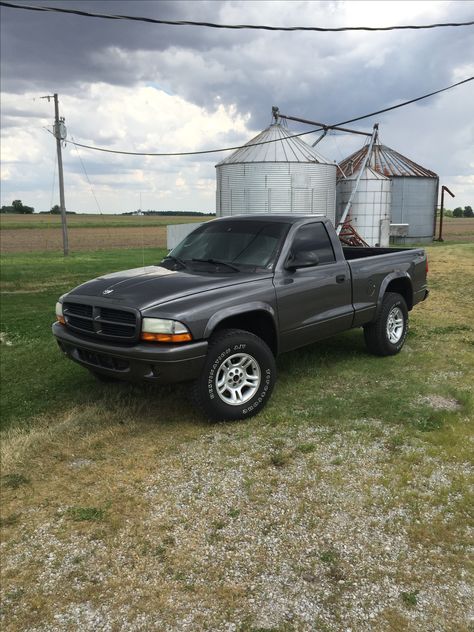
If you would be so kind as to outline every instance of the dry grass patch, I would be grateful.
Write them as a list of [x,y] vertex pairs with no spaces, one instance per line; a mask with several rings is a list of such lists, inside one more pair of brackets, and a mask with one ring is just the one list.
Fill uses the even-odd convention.
[[[447,620],[458,629],[465,627],[472,596],[464,562],[468,536],[457,521],[463,508],[450,494],[460,492],[470,471],[467,463],[449,465],[428,454],[424,440],[410,437],[395,452],[387,449],[397,430],[372,419],[355,420],[336,431],[315,421],[277,430],[265,416],[246,424],[208,426],[185,420],[179,427],[152,422],[152,411],[142,408],[142,420],[124,418],[115,408],[74,411],[35,440],[20,442],[13,432],[4,449],[10,468],[29,468],[31,483],[3,490],[5,511],[17,518],[4,528],[3,556],[4,630],[162,629],[177,630],[315,630],[364,629],[398,630],[396,622],[403,621],[407,631],[442,627]],[[411,594],[416,594],[416,603],[405,602]],[[285,454],[276,464],[271,455]]]

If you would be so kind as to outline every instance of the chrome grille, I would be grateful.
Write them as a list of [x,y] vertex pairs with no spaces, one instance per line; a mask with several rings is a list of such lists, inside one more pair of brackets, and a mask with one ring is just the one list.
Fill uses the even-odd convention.
[[139,321],[137,313],[133,310],[125,310],[86,304],[66,301],[63,305],[63,313],[65,320],[67,326],[76,331],[96,338],[120,340],[131,342],[138,338],[139,328]]

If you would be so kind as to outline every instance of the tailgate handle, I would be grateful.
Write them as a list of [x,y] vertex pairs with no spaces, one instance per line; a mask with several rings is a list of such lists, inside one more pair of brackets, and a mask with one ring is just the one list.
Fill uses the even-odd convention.
[[338,283],[342,283],[344,282],[346,277],[344,276],[346,275],[342,274],[336,276],[336,282]]

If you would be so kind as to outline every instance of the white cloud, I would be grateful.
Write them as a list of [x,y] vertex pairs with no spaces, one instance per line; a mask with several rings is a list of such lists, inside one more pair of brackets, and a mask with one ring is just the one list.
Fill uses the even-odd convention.
[[[473,75],[473,66],[467,59],[472,31],[467,28],[375,33],[277,33],[246,31],[212,31],[207,29],[168,27],[41,14],[3,8],[2,45],[2,161],[2,205],[18,198],[42,211],[58,198],[52,195],[55,148],[54,139],[41,128],[52,124],[53,105],[38,98],[54,89],[60,94],[61,113],[65,115],[70,137],[87,144],[139,152],[193,151],[244,143],[270,123],[271,105],[279,105],[282,112],[333,123],[385,107]],[[382,25],[467,20],[469,2],[184,2],[176,3],[122,2],[108,1],[108,12],[113,12],[242,23],[346,25]],[[78,149],[103,212],[131,210],[140,207],[140,193],[143,208],[213,210],[215,202],[215,165],[225,154],[180,158],[130,157]],[[459,205],[472,204],[472,190],[466,180],[473,172],[472,160],[474,136],[471,108],[474,97],[472,83],[429,100],[379,117],[382,141],[439,174],[442,183],[449,182],[459,190]],[[64,152],[67,207],[72,210],[97,211],[77,150],[70,143]],[[361,145],[360,137],[330,136],[317,147],[328,158],[340,160]],[[92,10],[103,10],[103,3],[87,0],[82,5]],[[357,125],[370,130],[374,118]]]

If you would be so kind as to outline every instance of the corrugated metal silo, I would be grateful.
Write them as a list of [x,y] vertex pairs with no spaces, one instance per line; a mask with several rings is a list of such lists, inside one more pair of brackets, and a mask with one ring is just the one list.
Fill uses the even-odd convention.
[[261,213],[295,213],[322,214],[335,221],[336,165],[327,160],[298,137],[292,137],[290,132],[279,124],[273,124],[216,166],[217,189],[216,194],[216,216]]
[[[392,184],[390,179],[378,173],[367,166],[361,176],[357,190],[351,204],[350,215],[351,223],[363,240],[371,246],[388,246],[391,200]],[[358,173],[357,172],[337,182],[337,217],[340,218],[354,188]]]
[[[426,242],[432,241],[434,234],[434,219],[438,196],[439,177],[433,172],[425,168],[385,145],[375,144],[369,163],[371,168],[377,172],[391,179],[392,183],[391,224],[408,224],[407,237],[397,237],[396,241],[405,243]],[[344,173],[348,176],[360,167],[366,155],[367,145],[340,162],[340,166]]]

